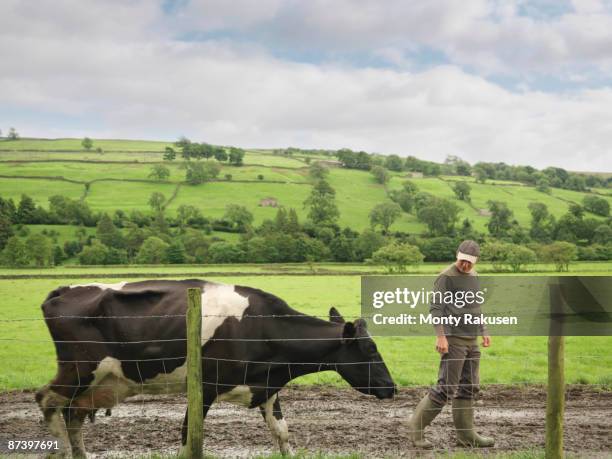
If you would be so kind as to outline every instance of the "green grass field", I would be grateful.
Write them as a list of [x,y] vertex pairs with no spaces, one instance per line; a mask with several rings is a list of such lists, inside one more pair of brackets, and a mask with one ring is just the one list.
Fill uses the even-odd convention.
[[85,190],[83,185],[54,180],[34,179],[14,179],[0,178],[0,196],[6,199],[11,198],[18,204],[22,194],[28,195],[38,204],[48,209],[48,197],[55,195],[61,195],[75,199],[80,198],[83,194]]
[[[128,140],[94,140],[94,146],[103,148],[105,153],[83,152],[80,139],[23,139],[18,141],[0,141],[0,175],[19,176],[61,177],[84,182],[103,179],[113,180],[93,183],[85,200],[94,211],[112,212],[116,209],[150,211],[148,200],[151,192],[160,191],[169,199],[175,188],[174,184],[184,180],[184,172],[176,162],[168,164],[171,174],[168,182],[150,183],[122,181],[127,180],[147,180],[152,166],[148,162],[161,160],[163,149],[171,143],[164,142]],[[183,186],[167,210],[172,215],[181,204],[195,205],[208,217],[217,218],[222,216],[228,204],[239,203],[247,206],[255,216],[255,224],[274,216],[276,209],[258,207],[262,198],[275,197],[283,207],[294,207],[303,221],[307,213],[303,206],[310,189],[307,165],[302,157],[287,157],[273,154],[271,150],[247,150],[244,167],[224,166],[219,176],[222,181],[195,186]],[[453,200],[461,207],[460,220],[468,217],[479,231],[486,231],[488,217],[479,213],[491,199],[507,202],[521,226],[528,227],[530,222],[529,203],[542,201],[557,218],[566,212],[571,202],[581,202],[586,194],[567,190],[553,189],[550,195],[538,192],[534,188],[509,181],[489,181],[484,184],[475,183],[472,177],[445,176],[440,178],[410,178],[420,190]],[[336,199],[340,214],[339,224],[359,231],[369,226],[369,213],[376,204],[389,201],[384,187],[376,182],[369,172],[335,168],[331,168],[328,180],[336,191]],[[84,189],[82,185],[54,180],[15,178],[7,178],[0,181],[0,196],[18,200],[22,193],[30,194],[38,204],[47,207],[49,197],[57,193],[76,198],[83,195]],[[422,234],[427,228],[412,214],[403,213],[392,226],[391,230]],[[455,180],[468,180],[472,185],[472,200],[470,204],[455,199],[452,187]],[[399,189],[408,175],[404,173],[393,173],[387,190]],[[67,159],[88,159],[94,161],[124,161],[130,164],[88,163],[66,162]],[[603,195],[612,203],[612,197],[607,190],[596,190]],[[283,184],[259,182],[260,175],[267,181],[279,181]],[[234,182],[224,182],[225,174],[231,174]],[[65,160],[63,162],[40,162],[41,159]],[[11,159],[30,161],[17,163],[5,162]],[[587,217],[602,218],[588,213]]]
[[[54,150],[77,151],[83,150],[82,143],[82,139],[43,139],[23,138],[15,141],[7,140],[0,140],[0,150],[16,151],[33,150]],[[93,146],[94,150],[99,147],[106,151],[156,151],[163,152],[166,146],[172,146],[172,142],[136,140],[102,139],[93,139]]]
[[[296,309],[309,314],[326,317],[331,306],[336,306],[344,316],[358,316],[360,312],[360,275],[315,276],[307,274],[296,276],[282,275],[282,266],[275,266],[276,274],[263,275],[247,275],[265,272],[266,266],[235,265],[237,266],[191,267],[56,268],[43,273],[82,274],[87,277],[72,279],[65,278],[49,279],[0,279],[0,294],[6,299],[0,311],[0,336],[3,340],[0,352],[3,369],[0,375],[0,390],[37,387],[48,381],[54,374],[54,349],[45,325],[41,318],[40,305],[49,291],[59,286],[91,282],[95,274],[132,273],[138,278],[137,271],[150,278],[155,271],[166,274],[176,273],[182,279],[190,270],[194,277],[204,277],[226,283],[254,286],[278,295]],[[481,374],[483,384],[506,384],[543,383],[546,379],[546,337],[493,337],[493,347],[484,349]],[[438,356],[433,350],[433,338],[379,337],[376,341],[397,383],[403,386],[428,385],[435,381]],[[568,337],[566,341],[566,379],[568,383],[596,384],[608,388],[612,385],[610,374],[612,337]],[[310,384],[344,384],[334,373],[324,373],[301,378],[297,383]],[[204,270],[226,273],[221,277],[200,276]],[[600,274],[608,274],[611,267],[609,263],[599,265]],[[286,265],[286,271],[292,271],[298,267],[310,269],[307,265]],[[127,279],[121,278],[104,278],[109,283]],[[440,264],[431,265],[432,272],[439,272]],[[332,270],[340,265],[328,264],[326,268]],[[13,321],[21,318],[30,318],[35,320]],[[238,272],[243,274],[239,276],[231,275]]]

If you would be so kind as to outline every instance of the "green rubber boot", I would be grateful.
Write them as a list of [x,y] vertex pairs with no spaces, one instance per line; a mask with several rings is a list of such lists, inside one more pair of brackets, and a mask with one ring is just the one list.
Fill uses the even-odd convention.
[[433,448],[433,444],[424,438],[424,430],[441,411],[443,407],[436,404],[426,395],[419,403],[416,407],[408,423],[408,436],[416,448],[429,449]]
[[457,445],[471,447],[493,447],[495,442],[493,438],[482,436],[475,432],[474,427],[474,413],[473,400],[467,399],[453,399],[452,408],[453,419],[457,435]]

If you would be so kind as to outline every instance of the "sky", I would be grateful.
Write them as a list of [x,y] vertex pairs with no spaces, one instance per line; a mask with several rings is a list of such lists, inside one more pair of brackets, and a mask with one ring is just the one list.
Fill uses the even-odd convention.
[[612,0],[427,0],[157,0],[1,0],[0,5],[0,128],[5,134],[12,125],[22,136],[118,138],[173,140],[183,135],[195,141],[252,148],[343,148],[441,161],[451,154],[467,160],[527,164],[540,168],[552,165],[580,171],[612,171]]

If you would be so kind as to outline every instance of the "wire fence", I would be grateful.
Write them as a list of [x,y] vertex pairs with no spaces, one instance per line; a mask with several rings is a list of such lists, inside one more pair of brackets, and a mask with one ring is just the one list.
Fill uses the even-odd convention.
[[[338,371],[344,368],[358,366],[368,373],[367,384],[352,384],[353,389],[368,392],[393,387],[372,383],[370,376],[372,367],[385,363],[393,373],[395,366],[416,365],[433,376],[438,369],[438,361],[434,359],[410,358],[375,359],[331,362],[320,359],[297,361],[286,359],[274,360],[274,355],[267,359],[226,357],[206,355],[206,346],[201,363],[206,369],[202,383],[204,390],[212,389],[217,398],[239,385],[248,386],[251,391],[277,392],[287,386],[270,382],[269,374],[284,367],[292,380],[291,373],[299,374],[301,366],[314,367],[309,383],[318,388],[326,388],[340,380],[322,376],[321,372],[327,370]],[[46,318],[32,317],[0,318],[0,342],[20,345],[52,343],[84,347],[94,344],[114,345],[129,351],[131,345],[160,345],[157,352],[163,353],[163,344],[186,343],[187,337],[146,339],[135,335],[134,339],[106,340],[59,339],[54,340],[23,336],[7,336],[1,326],[43,320],[52,325],[57,321],[87,321],[94,324],[101,320],[123,321],[136,320],[146,322],[151,319],[163,319],[186,320],[186,314],[165,314],[161,315],[136,315],[92,316],[60,315]],[[179,355],[148,357],[135,355],[129,358],[110,355],[121,368],[124,364],[134,366],[139,377],[128,381],[130,396],[140,396],[140,415],[147,416],[147,399],[142,396],[149,394],[157,395],[181,393],[185,391],[186,383],[182,374],[176,382],[166,379],[186,362],[186,352]],[[532,379],[520,380],[514,378],[510,381],[485,384],[486,388],[513,389],[511,405],[507,403],[507,395],[495,392],[490,396],[484,395],[479,403],[479,408],[489,413],[499,411],[509,419],[522,411],[528,412],[536,418],[543,413],[545,401],[540,393],[536,398],[529,390],[522,392],[521,387],[530,388]],[[104,358],[56,358],[55,362],[61,366],[72,366],[77,369],[76,380],[71,383],[52,383],[52,387],[83,390],[75,394],[69,405],[47,405],[49,409],[73,409],[72,402],[78,399],[90,399],[92,409],[96,407],[95,390],[109,390],[118,404],[125,395],[118,387],[116,381],[95,381],[95,389],[90,388],[91,374],[80,374],[80,363],[98,368]],[[251,343],[279,343],[340,342],[346,340],[342,336],[326,337],[291,337],[289,331],[285,337],[261,337],[213,336],[205,338],[206,343],[224,342],[245,344],[247,352]],[[396,384],[400,394],[409,395],[410,399],[404,398],[402,408],[398,409],[389,404],[382,405],[392,419],[406,418],[415,404],[413,398],[419,394],[423,395],[430,384]],[[607,392],[594,390],[585,399],[569,390],[565,396],[568,401],[575,400],[580,410],[612,409]],[[446,359],[447,364],[454,361],[479,361],[485,365],[489,362],[518,369],[528,363],[529,355],[485,355],[475,358]],[[49,359],[44,356],[3,355],[2,360],[5,369],[23,367],[25,381],[26,364],[48,365]],[[290,416],[317,422],[330,416],[323,402],[315,409],[310,409],[307,416],[289,409]],[[601,355],[595,353],[579,355],[578,359],[608,368],[612,367],[612,354]],[[277,319],[304,318],[303,314],[244,314],[241,318],[273,320]],[[402,335],[367,336],[351,338],[358,340],[404,338],[408,343],[410,338]],[[264,368],[258,374],[268,374],[267,380],[253,381],[248,374],[255,367]],[[610,429],[596,424],[587,431],[595,436],[610,434]],[[142,367],[152,364],[158,370],[152,378],[143,377]],[[223,369],[230,365],[234,371],[230,382],[224,381]],[[203,321],[212,318],[238,318],[234,315],[203,314]],[[534,425],[511,423],[512,429],[534,430]],[[249,425],[253,419],[234,416],[234,423]],[[605,382],[588,384],[593,389],[604,389],[610,385]],[[401,448],[402,452],[420,451],[407,444]],[[366,418],[371,421],[382,414],[378,409]],[[365,428],[362,433],[362,441],[372,441]],[[472,383],[463,381],[461,387],[480,386],[479,382]],[[317,448],[316,437],[309,442],[310,447]],[[361,399],[348,397],[351,402],[362,403]],[[344,316],[349,320],[363,318],[360,316]],[[363,401],[368,409],[373,409],[372,403]],[[456,390],[458,384],[446,385]],[[330,318],[326,315],[307,317]],[[241,378],[237,377],[236,371],[242,371]],[[165,381],[154,381],[161,376]]]

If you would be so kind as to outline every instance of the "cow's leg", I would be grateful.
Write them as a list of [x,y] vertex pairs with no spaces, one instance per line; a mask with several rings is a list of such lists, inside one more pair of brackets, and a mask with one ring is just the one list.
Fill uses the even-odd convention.
[[281,454],[285,455],[292,453],[288,442],[288,429],[287,424],[283,417],[278,396],[278,394],[276,394],[271,397],[265,403],[260,406],[261,413],[269,427],[273,437],[277,441]]
[[[181,447],[178,456],[183,458],[185,455],[185,449],[187,440],[188,426],[188,410],[186,410],[181,430]],[[211,406],[214,401],[214,397],[212,398],[204,393],[203,407],[203,421],[206,417],[207,413]]]
[[51,434],[58,439],[58,444],[59,448],[58,455],[64,457],[70,457],[70,444],[65,422],[61,414],[65,406],[70,402],[69,398],[59,394],[48,387],[50,386],[45,386],[36,393],[36,400],[43,414],[44,420]]
[[75,403],[68,406],[63,410],[63,414],[72,451],[73,458],[86,458],[86,454],[83,439],[82,429],[84,421],[90,411],[89,409],[81,407]]

